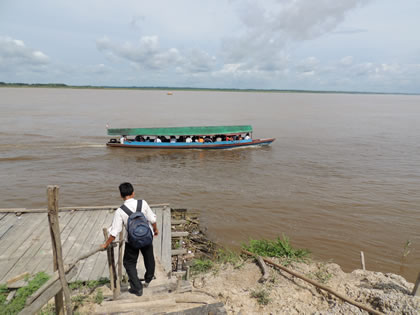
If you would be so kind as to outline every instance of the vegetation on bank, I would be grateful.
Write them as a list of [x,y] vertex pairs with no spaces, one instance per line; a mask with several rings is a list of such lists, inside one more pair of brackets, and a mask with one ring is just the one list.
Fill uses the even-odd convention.
[[9,302],[7,302],[7,298],[9,291],[5,285],[0,286],[0,315],[7,314],[7,315],[14,314],[18,313],[25,307],[26,299],[39,289],[49,278],[49,275],[43,272],[39,272],[30,280],[27,278],[29,281],[27,285],[18,289],[13,299]]
[[248,244],[242,245],[243,249],[263,257],[269,257],[284,258],[283,264],[288,264],[294,261],[304,261],[308,256],[310,252],[306,249],[296,249],[291,246],[290,241],[287,237],[283,235],[283,240],[279,237],[275,240],[250,240]]
[[[104,299],[103,293],[100,287],[101,287],[110,283],[109,278],[100,278],[99,280],[83,281],[76,281],[68,284],[71,291],[71,296],[73,311],[77,314],[79,313],[79,309],[86,304],[91,303],[97,304],[101,304]],[[46,304],[39,313],[41,315],[55,315],[55,304]],[[95,294],[91,294],[95,292]]]
[[[309,251],[305,249],[294,248],[291,244],[289,238],[283,235],[283,237],[272,240],[260,240],[250,239],[248,243],[242,245],[242,249],[260,256],[274,258],[278,258],[283,265],[288,265],[293,262],[309,262]],[[195,259],[192,263],[190,269],[193,276],[211,271],[216,275],[223,264],[230,264],[236,269],[240,268],[245,265],[245,260],[251,256],[243,255],[226,249],[218,249],[215,253],[213,258],[209,259],[208,257]],[[274,284],[275,279],[271,278],[269,282],[265,284],[259,284],[261,286],[250,292],[250,297],[256,299],[261,306],[265,306],[271,302],[270,292]],[[326,270],[320,268],[316,273],[307,275],[323,283],[328,282],[332,275]]]
[[415,93],[399,93],[395,92],[391,93],[379,92],[347,91],[338,91],[316,90],[281,89],[247,89],[225,88],[204,88],[182,87],[155,87],[147,86],[143,87],[139,86],[104,86],[82,85],[69,85],[61,83],[35,83],[31,84],[25,83],[12,83],[0,82],[0,87],[22,87],[45,88],[59,88],[82,89],[115,89],[138,90],[161,90],[168,91],[166,90],[175,91],[207,91],[230,92],[260,92],[283,93],[305,93],[340,94],[381,94],[414,95],[418,95]]
[[[279,236],[276,240],[255,240],[253,239],[249,240],[248,244],[243,244],[241,248],[260,256],[282,258],[282,265],[287,265],[293,262],[303,262],[307,261],[310,252],[306,249],[302,249],[294,248],[290,243],[290,239],[283,235],[282,240]],[[205,258],[198,258],[193,261],[191,267],[191,271],[193,275],[207,272],[217,266],[217,264],[223,264],[228,263],[232,265],[236,268],[240,268],[243,263],[243,260],[240,254],[226,249],[218,249],[215,254],[213,259]]]
[[[24,280],[29,281],[27,285],[18,289],[14,297],[9,301],[7,301],[7,297],[12,290],[9,290],[6,285],[0,285],[0,315],[7,315],[18,314],[25,306],[27,298],[37,291],[43,284],[47,282],[50,276],[44,272],[39,272],[31,279],[27,278]],[[105,278],[98,279],[100,280],[81,282],[83,281],[78,281],[68,284],[71,290],[73,309],[76,313],[78,309],[86,303],[92,302],[98,304],[102,303],[104,298],[101,290],[99,287],[109,283],[109,279]],[[47,304],[38,314],[46,315],[55,314],[55,304]],[[96,294],[92,296],[91,295],[96,289]]]

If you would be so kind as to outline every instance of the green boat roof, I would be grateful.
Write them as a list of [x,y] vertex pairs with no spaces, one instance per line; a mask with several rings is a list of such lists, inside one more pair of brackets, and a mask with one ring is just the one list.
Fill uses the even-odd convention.
[[252,126],[248,125],[237,125],[235,126],[212,126],[190,127],[173,127],[151,128],[111,128],[107,129],[109,135],[117,136],[120,135],[163,136],[189,136],[200,135],[239,134],[252,132]]

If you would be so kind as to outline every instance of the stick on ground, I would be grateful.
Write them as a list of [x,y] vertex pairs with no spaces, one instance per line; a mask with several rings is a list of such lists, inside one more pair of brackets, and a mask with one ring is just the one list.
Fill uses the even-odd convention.
[[[383,313],[373,309],[363,304],[353,300],[341,294],[336,292],[330,288],[319,283],[287,268],[279,264],[278,264],[267,258],[262,258],[265,262],[274,266],[294,276],[312,284],[313,285],[334,295],[343,300],[362,309],[375,315],[384,315]],[[256,257],[256,255],[246,250],[242,250],[242,252],[250,256]]]

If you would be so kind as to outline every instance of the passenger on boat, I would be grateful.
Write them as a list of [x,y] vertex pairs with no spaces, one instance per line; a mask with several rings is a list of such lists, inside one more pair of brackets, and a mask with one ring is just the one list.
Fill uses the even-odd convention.
[[175,137],[176,136],[171,136],[170,143],[176,143],[177,141]]
[[215,141],[218,142],[222,141],[222,137],[219,135],[217,136]]
[[124,144],[125,141],[127,141],[127,139],[125,135],[123,135],[120,139],[120,143],[123,144]]
[[143,137],[143,136],[138,135],[135,137],[135,141],[140,142],[144,142],[145,141]]
[[160,143],[163,141],[158,137],[156,137],[154,141],[156,143]]
[[145,142],[150,142],[150,137],[146,137]]
[[189,136],[188,135],[185,141],[187,143],[191,143],[192,142],[192,138]]
[[200,136],[198,139],[199,144],[200,143],[204,143],[204,139]]
[[252,138],[248,135],[250,134],[248,132],[245,137],[245,140],[249,140]]
[[205,143],[209,143],[213,142],[211,138],[209,136],[205,136],[204,141]]

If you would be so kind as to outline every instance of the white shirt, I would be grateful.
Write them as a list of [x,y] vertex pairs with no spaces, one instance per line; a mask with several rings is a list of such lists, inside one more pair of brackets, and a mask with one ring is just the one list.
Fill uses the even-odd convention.
[[192,138],[191,137],[187,137],[185,142],[190,143],[192,142]]
[[122,137],[120,139],[120,143],[123,144],[125,139],[126,138]]
[[154,142],[159,143],[161,143],[162,142],[160,138],[156,138],[154,141]]
[[248,136],[245,136],[245,140],[247,140],[251,139],[250,136],[246,135]]
[[[108,230],[110,235],[117,237],[122,230],[123,226],[127,229],[128,215],[119,207],[115,212],[112,224]],[[149,226],[153,235],[153,228],[151,224],[156,223],[156,215],[151,209],[147,202],[144,199],[142,202],[142,207],[141,211],[149,222]],[[125,201],[123,204],[133,212],[136,212],[137,204],[137,199],[132,198]],[[124,233],[124,238],[127,242],[127,233]]]

